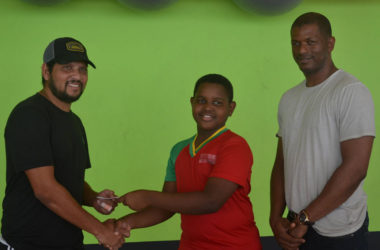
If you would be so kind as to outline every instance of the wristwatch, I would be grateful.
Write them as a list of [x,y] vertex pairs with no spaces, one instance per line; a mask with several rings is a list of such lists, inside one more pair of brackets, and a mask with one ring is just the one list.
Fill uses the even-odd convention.
[[299,223],[303,225],[306,225],[311,226],[315,223],[311,221],[309,216],[308,213],[304,210],[303,210],[299,213],[298,220],[299,218]]

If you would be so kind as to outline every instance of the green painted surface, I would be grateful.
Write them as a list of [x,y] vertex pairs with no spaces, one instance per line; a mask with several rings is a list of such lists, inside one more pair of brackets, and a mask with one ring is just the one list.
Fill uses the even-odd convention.
[[[292,10],[281,15],[269,16],[258,14],[249,14],[239,9],[230,0],[181,0],[162,10],[147,12],[131,10],[116,1],[73,0],[51,6],[37,6],[18,0],[2,0],[0,4],[0,130],[3,135],[6,120],[12,108],[20,101],[40,90],[42,54],[48,43],[56,37],[72,36],[86,44],[90,58],[97,66],[97,70],[89,69],[89,81],[84,95],[72,108],[82,119],[86,128],[93,168],[87,172],[86,180],[98,191],[107,188],[114,189],[120,195],[135,189],[161,189],[170,148],[177,142],[194,134],[196,127],[191,115],[190,99],[195,81],[205,73],[220,73],[230,79],[234,85],[237,107],[227,126],[247,139],[252,149],[255,160],[253,172],[251,195],[256,219],[261,235],[266,236],[272,234],[268,224],[269,208],[269,185],[270,173],[275,156],[277,123],[276,119],[277,105],[282,93],[302,80],[303,76],[291,57],[289,29],[294,19],[303,12],[314,11],[323,13],[330,19],[336,39],[336,45],[333,57],[337,66],[351,73],[361,80],[371,90],[375,103],[377,127],[379,131],[380,102],[379,73],[380,39],[380,3],[374,0],[360,1],[304,1]],[[368,196],[371,231],[380,231],[379,170],[380,160],[379,147],[376,140],[365,186]],[[177,240],[180,236],[180,222],[177,216],[164,223],[151,228],[134,230],[129,241],[144,241]],[[5,181],[5,164],[4,139],[0,141],[0,200],[4,197]],[[112,217],[119,217],[131,211],[124,207],[118,207]],[[85,234],[85,243],[97,243],[93,236]],[[96,214],[93,208],[88,210],[104,221],[107,217]]]

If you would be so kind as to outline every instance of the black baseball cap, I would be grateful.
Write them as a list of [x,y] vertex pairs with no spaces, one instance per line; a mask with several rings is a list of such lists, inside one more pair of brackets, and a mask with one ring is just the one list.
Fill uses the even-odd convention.
[[58,38],[54,40],[49,44],[45,50],[43,57],[43,62],[48,63],[54,60],[56,62],[60,64],[64,64],[77,61],[80,62],[84,62],[91,65],[93,68],[97,68],[95,66],[88,58],[86,50],[82,43],[75,39],[68,37],[64,37],[62,38]]

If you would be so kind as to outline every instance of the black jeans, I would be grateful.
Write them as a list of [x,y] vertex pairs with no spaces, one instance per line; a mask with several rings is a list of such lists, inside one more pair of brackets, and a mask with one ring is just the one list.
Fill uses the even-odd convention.
[[7,250],[8,248],[9,247],[5,245],[0,242],[0,250]]
[[[27,245],[25,245],[21,244],[23,245],[18,245],[16,246],[12,245],[12,248],[13,246],[15,250],[52,250],[50,249],[59,250],[84,250],[84,246],[82,245],[81,245],[77,247],[67,248],[46,247],[40,248],[42,247],[38,247]],[[0,244],[0,250],[6,250],[9,248],[1,243]]]
[[347,235],[335,237],[328,237],[320,235],[310,226],[308,230],[304,237],[306,242],[300,246],[299,250],[368,250],[368,230],[369,220],[368,213],[363,224],[358,230],[353,233]]

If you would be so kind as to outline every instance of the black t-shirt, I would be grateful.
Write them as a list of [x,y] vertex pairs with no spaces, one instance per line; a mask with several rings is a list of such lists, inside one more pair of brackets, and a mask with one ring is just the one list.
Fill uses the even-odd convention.
[[66,188],[78,203],[82,205],[85,169],[90,167],[87,141],[84,128],[80,119],[74,113],[62,111],[38,93],[37,94],[19,103],[10,114],[5,130],[6,162],[6,188],[3,203],[2,232],[3,237],[10,245],[15,247],[19,244],[26,244],[35,246],[39,248],[65,247],[72,248],[83,243],[83,235],[81,230],[63,219],[44,206],[34,195],[32,188],[24,171],[30,169],[45,166],[54,166],[54,173],[56,180]]

